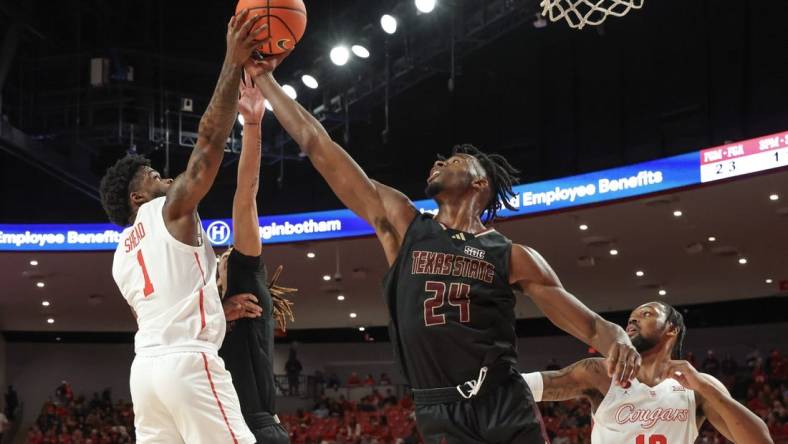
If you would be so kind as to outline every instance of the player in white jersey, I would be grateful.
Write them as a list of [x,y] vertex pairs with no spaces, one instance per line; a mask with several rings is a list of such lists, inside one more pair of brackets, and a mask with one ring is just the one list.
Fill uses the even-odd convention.
[[608,376],[604,359],[600,358],[585,359],[561,370],[523,374],[537,401],[558,401],[583,397],[591,401],[593,421],[592,444],[694,444],[700,426],[707,420],[732,442],[747,444],[772,443],[767,427],[761,419],[731,397],[725,387],[714,377],[697,371],[691,364],[680,359],[686,329],[681,313],[671,306],[661,302],[651,302],[638,307],[631,313],[626,330],[642,358],[642,364],[635,378],[627,388],[613,383],[614,378]]
[[175,179],[163,179],[143,156],[131,155],[120,160],[107,171],[100,188],[102,203],[111,221],[125,228],[113,260],[113,276],[123,296],[132,308],[138,323],[135,345],[136,356],[131,368],[130,387],[134,406],[136,437],[137,443],[254,443],[255,439],[244,422],[231,378],[217,352],[225,334],[226,322],[216,284],[216,259],[203,231],[196,208],[212,186],[222,160],[225,144],[237,114],[238,89],[243,64],[260,43],[250,31],[259,17],[249,18],[247,10],[230,19],[228,27],[226,56],[214,94],[200,122],[197,142],[185,172]]

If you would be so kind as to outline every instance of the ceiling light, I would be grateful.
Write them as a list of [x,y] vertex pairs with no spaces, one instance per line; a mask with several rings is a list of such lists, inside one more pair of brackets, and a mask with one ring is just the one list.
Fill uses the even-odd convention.
[[353,312],[349,314],[350,318],[356,318],[357,316],[357,314]]
[[243,126],[245,122],[245,120],[242,114],[240,112],[237,117],[238,122]]
[[50,302],[45,300],[46,301],[42,301],[41,305],[45,307],[46,307],[50,306]]
[[773,282],[774,281],[770,278],[767,278],[765,281],[766,284],[772,284]]
[[680,210],[675,210],[673,213],[674,216],[677,217],[681,217],[683,214],[684,213]]
[[748,259],[744,257],[742,257],[738,259],[738,263],[742,265],[746,265],[748,263]]
[[769,196],[769,198],[771,201],[775,201],[779,200],[779,195],[775,193]]
[[56,321],[52,318],[48,318],[47,321],[48,324],[52,324]]
[[325,281],[329,281],[331,280],[331,276],[329,275],[323,275],[322,279]]
[[365,331],[365,327],[362,326],[358,328],[359,330],[359,331],[363,332]]
[[343,295],[338,295],[337,298],[338,301],[343,301],[345,300],[345,296]]
[[616,249],[612,249],[609,251],[610,255],[615,256],[619,254],[619,251]]
[[316,257],[316,254],[314,252],[308,251],[310,252],[306,252],[308,253],[306,254],[308,258],[312,259]]
[[369,50],[365,47],[357,44],[352,46],[351,49],[353,53],[354,54],[358,57],[364,59],[369,58],[370,54]]
[[32,266],[38,266],[39,262],[36,260],[32,260],[28,263]]
[[638,277],[643,277],[645,273],[643,271],[639,270],[635,272],[635,275]]
[[398,25],[397,19],[389,14],[386,14],[381,17],[380,23],[383,30],[388,34],[392,34],[396,33]]
[[714,242],[718,239],[714,236],[709,236],[708,239],[709,242]]
[[297,93],[294,87],[288,84],[286,84],[281,87],[287,96],[294,100],[297,98]]
[[37,282],[36,285],[38,288],[43,288],[45,287],[45,283],[43,282]]
[[414,3],[419,12],[425,13],[429,13],[433,11],[436,5],[436,0],[415,0]]
[[350,55],[348,48],[344,46],[336,46],[331,50],[330,54],[330,58],[333,63],[338,66],[343,66],[348,62]]
[[314,77],[310,75],[306,74],[301,77],[302,83],[306,86],[311,89],[317,89],[319,85],[318,86],[318,82],[315,77]]
[[658,291],[658,294],[661,296],[665,296],[667,293],[667,291],[663,289],[662,289]]
[[589,229],[589,226],[586,224],[582,224],[578,226],[581,231],[585,231]]

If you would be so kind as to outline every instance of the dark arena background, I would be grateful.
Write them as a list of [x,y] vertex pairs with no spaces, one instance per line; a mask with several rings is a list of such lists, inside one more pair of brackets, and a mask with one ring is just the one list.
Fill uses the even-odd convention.
[[[310,111],[373,179],[401,190],[426,212],[438,207],[424,195],[425,181],[438,155],[449,155],[455,144],[470,143],[506,157],[522,174],[511,211],[504,211],[493,227],[514,241],[535,248],[552,265],[566,288],[602,317],[623,326],[635,306],[661,300],[678,308],[687,322],[686,357],[696,368],[719,378],[737,399],[765,421],[774,442],[788,443],[788,25],[786,0],[645,0],[642,8],[579,30],[542,16],[539,0],[305,0],[309,18],[306,35],[274,74],[303,107]],[[224,58],[226,25],[236,8],[233,1],[129,0],[0,0],[0,389],[0,443],[125,443],[136,442],[128,379],[137,324],[110,273],[121,228],[109,223],[99,200],[98,185],[107,168],[126,153],[144,154],[168,178],[184,172]],[[389,267],[371,228],[345,208],[269,110],[262,123],[263,154],[258,199],[264,260],[269,269],[283,264],[282,285],[300,290],[292,298],[296,321],[277,333],[274,360],[278,412],[294,443],[420,443],[410,392],[397,366],[386,326],[390,322],[380,282]],[[528,297],[517,292],[518,369],[524,373],[563,367],[597,352],[553,326]],[[230,220],[242,134],[240,122],[231,131],[217,180],[198,210],[217,253],[231,244]],[[540,403],[549,438],[556,444],[589,443],[592,423],[587,401]],[[712,444],[729,442],[706,423],[695,442]],[[301,367],[285,366],[294,353]]]

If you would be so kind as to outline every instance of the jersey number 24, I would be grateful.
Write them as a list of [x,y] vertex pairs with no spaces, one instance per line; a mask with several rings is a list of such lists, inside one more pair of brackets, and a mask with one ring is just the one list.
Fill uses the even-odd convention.
[[433,295],[424,301],[424,321],[426,326],[442,325],[446,323],[445,318],[445,314],[436,314],[435,310],[444,306],[447,298],[449,305],[458,307],[459,311],[459,319],[461,323],[466,323],[470,321],[470,312],[469,299],[470,285],[463,283],[452,283],[448,286],[448,299],[447,297],[447,283],[440,281],[427,281],[425,284],[425,291]]

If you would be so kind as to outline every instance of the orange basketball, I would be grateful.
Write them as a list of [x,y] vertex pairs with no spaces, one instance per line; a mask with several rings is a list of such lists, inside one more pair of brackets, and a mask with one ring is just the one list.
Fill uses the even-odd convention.
[[249,9],[249,17],[262,16],[256,24],[254,30],[258,29],[265,24],[269,27],[261,33],[256,38],[261,39],[270,36],[270,40],[259,48],[260,52],[267,55],[277,55],[292,50],[297,43],[302,37],[306,29],[307,19],[306,9],[303,0],[239,0],[236,7],[236,14],[245,9]]

